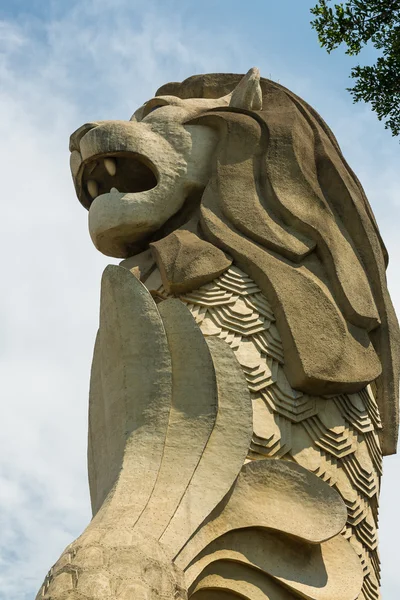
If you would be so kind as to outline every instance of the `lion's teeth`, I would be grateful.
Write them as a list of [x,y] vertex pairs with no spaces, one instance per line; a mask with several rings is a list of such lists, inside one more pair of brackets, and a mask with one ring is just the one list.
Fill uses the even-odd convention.
[[92,199],[95,199],[98,195],[98,185],[96,181],[94,180],[88,180],[87,185],[87,189]]
[[113,193],[119,193],[119,190],[117,189],[118,188],[112,187],[110,191],[111,193],[115,192]]
[[105,158],[104,161],[104,165],[107,171],[110,176],[115,176],[116,172],[116,161],[112,158]]

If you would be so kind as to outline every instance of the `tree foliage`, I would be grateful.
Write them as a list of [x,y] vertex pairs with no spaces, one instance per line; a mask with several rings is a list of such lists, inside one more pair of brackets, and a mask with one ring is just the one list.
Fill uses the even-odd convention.
[[347,46],[346,54],[351,56],[358,55],[364,46],[370,42],[378,50],[380,55],[372,66],[355,66],[351,71],[351,77],[357,81],[352,88],[348,88],[355,102],[361,101],[370,102],[379,119],[384,121],[386,128],[391,130],[393,135],[400,135],[400,0],[353,0],[331,6],[331,0],[320,0],[311,12],[315,17],[311,24],[317,32],[320,43],[329,53],[343,43]]

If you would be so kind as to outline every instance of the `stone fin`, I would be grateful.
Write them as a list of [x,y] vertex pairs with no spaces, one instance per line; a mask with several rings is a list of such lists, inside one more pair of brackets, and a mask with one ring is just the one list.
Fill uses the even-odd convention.
[[[165,532],[159,540],[173,555],[177,554],[203,522],[229,491],[235,481],[246,458],[252,435],[252,408],[246,381],[233,352],[224,341],[216,339],[208,339],[207,343],[211,353],[217,378],[218,400],[218,412],[214,429],[195,472],[177,510]],[[227,372],[231,373],[229,379],[224,376]],[[224,447],[227,451],[222,454]]]
[[347,513],[345,506],[338,493],[317,477],[299,465],[280,460],[266,459],[245,464],[229,496],[188,543],[176,561],[182,569],[191,561],[211,542],[218,537],[232,530],[253,527],[257,527],[276,530],[315,544],[321,543],[340,533],[346,523]]
[[238,563],[244,564],[263,572],[302,597],[314,600],[326,600],[331,597],[337,600],[354,600],[360,592],[363,581],[362,569],[356,553],[341,535],[319,545],[305,543],[280,533],[255,529],[246,529],[229,532],[212,542],[188,568],[185,573],[187,583],[190,587],[208,566],[215,561],[226,560],[232,561],[232,576]]
[[206,445],[213,430],[217,414],[217,387],[214,367],[206,341],[195,321],[186,306],[178,300],[170,299],[163,302],[158,306],[164,325],[171,354],[173,375],[173,387],[172,402],[162,462],[155,487],[149,502],[136,527],[140,532],[157,538],[162,535],[179,505],[197,467],[202,458]]
[[178,294],[189,292],[211,281],[229,267],[232,262],[223,251],[217,248],[212,244],[203,240],[194,233],[188,230],[182,229],[174,232],[162,239],[151,244],[152,251],[160,271],[164,287],[168,293]]
[[[109,517],[111,509],[118,519],[121,511],[129,513],[129,522],[133,525],[146,506],[155,485],[163,454],[172,394],[172,369],[169,349],[162,321],[156,305],[147,289],[135,276],[122,267],[110,265],[103,272],[100,313],[100,332],[101,376],[108,449],[107,462],[101,466],[106,476],[101,487],[97,492],[96,506],[100,506],[101,499],[109,495],[103,505]],[[101,518],[100,511],[95,518]]]

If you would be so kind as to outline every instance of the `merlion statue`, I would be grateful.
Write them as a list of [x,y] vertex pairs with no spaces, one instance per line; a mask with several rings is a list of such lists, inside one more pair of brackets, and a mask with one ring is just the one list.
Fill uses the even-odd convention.
[[43,600],[228,600],[375,600],[380,599],[377,524],[382,455],[395,453],[398,425],[399,329],[386,286],[387,255],[371,210],[360,183],[344,159],[335,138],[320,116],[302,99],[275,82],[260,78],[257,68],[244,75],[208,74],[165,85],[128,120],[85,123],[71,137],[71,169],[79,200],[89,210],[89,232],[96,248],[108,256],[124,258],[120,266],[108,265],[102,278],[100,324],[92,366],[89,411],[88,466],[93,518],[84,533],[66,549],[47,576],[37,598]]

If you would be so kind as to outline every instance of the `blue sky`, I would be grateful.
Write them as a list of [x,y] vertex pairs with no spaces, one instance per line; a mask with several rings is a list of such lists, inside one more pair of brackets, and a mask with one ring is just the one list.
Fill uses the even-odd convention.
[[[44,575],[66,544],[80,533],[90,518],[86,471],[86,427],[88,380],[93,342],[97,326],[100,276],[109,260],[94,249],[87,233],[87,214],[75,198],[68,167],[68,135],[85,120],[126,118],[163,83],[201,72],[244,72],[257,65],[263,76],[278,80],[311,103],[332,127],[349,162],[364,185],[390,253],[389,284],[395,304],[400,313],[400,285],[395,276],[400,256],[398,228],[400,208],[399,144],[364,104],[354,105],[345,89],[352,82],[347,78],[354,61],[339,50],[329,56],[319,47],[316,35],[309,25],[312,1],[294,0],[240,2],[221,0],[148,0],[44,1],[0,0],[0,152],[3,208],[0,223],[3,289],[0,299],[0,374],[2,406],[0,473],[0,599],[23,600],[33,599]],[[381,509],[381,551],[383,563],[383,597],[389,600],[400,595],[395,539],[400,535],[398,508],[400,458],[386,458]],[[374,52],[367,50],[359,60],[368,62]]]

